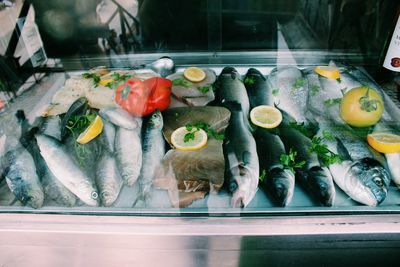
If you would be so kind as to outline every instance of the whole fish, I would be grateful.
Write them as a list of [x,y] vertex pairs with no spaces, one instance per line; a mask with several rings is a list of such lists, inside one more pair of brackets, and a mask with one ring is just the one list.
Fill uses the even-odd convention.
[[[293,172],[282,165],[280,161],[281,155],[286,153],[284,145],[278,135],[273,134],[267,129],[259,127],[254,131],[254,137],[256,142],[260,168],[260,173],[264,172],[265,176],[262,181],[268,191],[279,206],[285,206],[290,203],[293,195],[295,182],[295,177]],[[250,68],[245,77],[244,82],[249,98],[251,108],[262,105],[273,105],[273,100],[272,89],[270,88],[266,78],[256,69]]]
[[86,204],[90,206],[98,206],[98,199],[99,195],[93,180],[81,170],[58,141],[50,137],[38,134],[36,138],[41,154],[47,165],[50,170],[59,181],[68,189]]
[[280,161],[281,154],[286,154],[285,148],[279,136],[272,134],[267,129],[259,128],[254,133],[254,137],[257,145],[257,149],[261,173],[265,172],[265,178],[262,180],[267,190],[272,196],[279,206],[286,206],[291,202],[294,190],[295,182],[295,176],[292,171],[284,167]]
[[225,133],[225,139],[223,147],[226,165],[225,176],[228,189],[232,194],[232,203],[233,207],[244,207],[248,205],[254,197],[258,188],[259,172],[259,162],[256,145],[255,141],[244,119],[244,115],[240,104],[236,102],[225,102],[224,104],[231,112],[230,123]]
[[123,185],[123,181],[118,171],[116,161],[114,157],[107,151],[103,151],[102,155],[97,163],[96,172],[96,177],[95,179],[99,192],[100,199],[104,206],[110,206],[114,203],[118,196],[120,192]]
[[53,200],[58,204],[62,206],[71,207],[75,206],[77,201],[77,199],[75,195],[62,184],[46,166],[46,169],[43,176],[41,176],[41,180],[46,199],[49,198]]
[[36,171],[35,163],[30,153],[26,149],[21,146],[18,146],[5,153],[2,159],[2,164],[5,169],[4,174],[8,185],[10,189],[19,201],[21,201],[24,205],[27,204],[36,209],[42,207],[44,200],[44,194],[43,189]]
[[283,115],[283,121],[279,128],[280,135],[287,151],[289,151],[292,147],[297,153],[297,157],[298,161],[305,161],[305,165],[300,169],[296,170],[296,177],[307,191],[320,203],[325,206],[331,206],[333,205],[336,193],[331,174],[329,172],[326,168],[321,167],[317,153],[309,151],[312,143],[311,140],[289,124],[290,119],[289,115],[282,111]]
[[102,118],[112,123],[117,126],[124,128],[128,130],[133,130],[141,127],[142,120],[139,118],[133,116],[129,113],[121,108],[103,108],[105,109],[100,109],[99,114]]
[[118,127],[116,131],[115,144],[115,152],[117,163],[118,168],[122,177],[124,181],[128,186],[132,186],[136,181],[139,177],[142,164],[142,149],[140,137],[140,128],[133,130],[128,130],[122,127]]
[[156,110],[149,116],[145,120],[142,131],[142,139],[143,161],[140,178],[139,179],[139,185],[141,197],[145,201],[149,196],[154,177],[155,171],[161,163],[162,160],[165,154],[165,143],[162,130],[163,128],[163,119],[162,115],[160,111]]
[[218,78],[217,85],[217,92],[216,90],[217,97],[217,101],[224,106],[224,103],[229,102],[234,102],[238,103],[241,107],[245,122],[248,123],[248,118],[250,110],[250,106],[249,101],[245,87],[237,70],[231,67],[225,67],[222,71]]
[[272,89],[272,93],[274,97],[274,103],[281,109],[288,113],[298,123],[307,123],[306,113],[307,109],[308,89],[307,80],[302,71],[295,67],[277,67],[271,71],[267,79],[269,85]]
[[365,142],[356,136],[349,130],[343,129],[339,129],[337,125],[333,125],[329,122],[325,121],[319,121],[320,129],[319,135],[322,136],[322,131],[330,131],[335,135],[335,139],[324,140],[330,150],[340,156],[342,160],[340,163],[336,163],[329,166],[330,171],[336,184],[347,194],[354,200],[360,203],[371,206],[376,206],[384,201],[387,195],[388,189],[390,182],[390,175],[381,163],[376,159],[374,154]]

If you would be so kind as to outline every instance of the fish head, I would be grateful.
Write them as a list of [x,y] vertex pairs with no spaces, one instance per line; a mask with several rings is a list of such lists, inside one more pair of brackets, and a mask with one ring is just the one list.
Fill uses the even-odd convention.
[[258,174],[251,169],[242,165],[237,166],[231,169],[231,179],[229,179],[229,185],[228,183],[229,190],[232,194],[232,206],[236,208],[242,208],[247,206],[253,198],[256,193],[258,186],[258,178],[259,180]]
[[36,190],[32,190],[29,195],[27,201],[27,202],[30,206],[36,209],[39,208],[41,208],[44,202],[44,196],[43,191]]
[[[87,204],[91,206],[98,206],[99,204],[99,194],[97,190],[93,190],[93,185],[89,183],[91,182],[85,181],[81,181],[77,186],[77,188],[80,192],[81,200]],[[82,196],[85,196],[83,199]]]
[[347,184],[346,187],[353,186],[360,186],[359,190],[363,190],[359,194],[364,194],[366,198],[365,203],[371,206],[375,206],[383,202],[387,195],[388,189],[390,182],[390,176],[388,172],[377,160],[370,158],[364,158],[354,162],[351,166],[347,174],[346,180],[351,184]]
[[332,181],[332,177],[329,171],[325,168],[319,166],[315,166],[309,169],[307,173],[308,177],[308,183],[313,193],[320,202],[325,206],[329,207],[333,205],[335,197],[335,189]]
[[[42,207],[44,200],[44,194],[41,188],[35,188],[21,184],[19,184],[11,183],[9,179],[8,180],[6,175],[6,181],[10,189],[19,201],[20,201],[25,205],[27,204],[32,207],[36,209]],[[16,178],[18,179],[13,179],[16,180],[24,180],[21,178]]]
[[152,126],[153,127],[158,129],[162,129],[163,127],[163,119],[161,111],[157,110],[155,110],[151,115],[149,122]]
[[267,184],[267,187],[275,199],[277,203],[283,207],[290,203],[293,195],[295,179],[294,173],[289,170],[284,168],[274,168],[270,170],[268,177],[265,180]]

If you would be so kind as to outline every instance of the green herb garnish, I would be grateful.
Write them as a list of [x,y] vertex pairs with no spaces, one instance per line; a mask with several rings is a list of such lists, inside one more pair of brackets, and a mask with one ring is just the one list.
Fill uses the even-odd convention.
[[297,90],[305,85],[305,79],[303,78],[298,78],[293,85],[292,91],[293,91]]
[[201,92],[205,94],[205,93],[209,92],[210,88],[209,86],[204,86],[196,88]]
[[189,131],[189,133],[185,134],[184,138],[184,142],[189,142],[190,140],[194,140],[195,136],[195,133],[201,129],[202,129],[206,132],[208,137],[212,137],[217,140],[223,141],[225,138],[224,134],[220,134],[215,131],[209,127],[211,126],[206,123],[202,122],[197,122],[199,123],[191,124],[190,123],[185,125],[187,131]]
[[328,99],[324,101],[324,105],[327,107],[332,107],[336,105],[340,104],[341,100],[341,98],[336,98],[332,99]]
[[339,78],[335,80],[340,84],[341,83],[341,79]]
[[82,76],[83,78],[88,79],[92,79],[93,81],[94,88],[95,87],[97,87],[100,81],[100,76],[94,73],[83,73]]
[[311,95],[314,96],[320,91],[320,87],[318,85],[314,84],[310,87],[310,89]]
[[312,140],[309,150],[310,153],[315,152],[318,156],[318,157],[324,166],[329,166],[332,164],[341,162],[341,160],[340,156],[330,150],[329,150],[328,146],[324,143],[325,140],[329,140],[330,138],[334,138],[333,134],[326,131],[323,133],[324,137],[320,137],[316,136],[313,137]]
[[298,169],[302,168],[306,163],[306,161],[302,161],[298,162],[296,161],[297,153],[293,148],[290,148],[289,153],[290,154],[282,154],[280,157],[280,161],[283,166],[288,169],[295,173],[295,170]]
[[266,176],[266,172],[265,169],[263,169],[259,178],[260,181],[263,182]]
[[310,138],[315,134],[307,127],[306,127],[304,122],[300,123],[293,122],[289,122],[289,127],[292,127],[290,128],[295,129],[300,132],[304,135]]
[[272,91],[272,95],[276,97],[277,95],[278,97],[279,92],[279,88],[274,88]]
[[252,77],[246,77],[243,83],[249,85],[253,85],[255,83],[255,79]]
[[112,89],[116,88],[116,87],[130,78],[134,77],[133,76],[129,74],[122,74],[115,72],[112,75],[111,73],[111,77],[113,81],[108,83],[106,86]]
[[172,84],[176,86],[182,86],[188,88],[190,88],[192,85],[192,83],[184,79],[174,79],[173,81],[172,79]]

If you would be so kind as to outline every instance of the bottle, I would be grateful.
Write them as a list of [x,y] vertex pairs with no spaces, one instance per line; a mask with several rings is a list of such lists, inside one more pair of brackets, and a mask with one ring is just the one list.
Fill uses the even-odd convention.
[[397,72],[400,72],[400,16],[399,16],[389,45],[383,65],[386,69]]

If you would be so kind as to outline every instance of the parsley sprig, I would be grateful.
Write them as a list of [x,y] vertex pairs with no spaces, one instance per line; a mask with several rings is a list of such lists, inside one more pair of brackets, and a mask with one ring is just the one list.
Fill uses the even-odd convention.
[[94,88],[95,87],[97,87],[101,79],[100,76],[95,73],[83,73],[82,76],[83,78],[88,79],[92,79],[93,81]]
[[306,163],[306,161],[297,161],[296,156],[297,158],[297,151],[296,151],[292,148],[291,147],[288,154],[282,154],[280,157],[280,161],[283,166],[288,169],[295,173],[295,170],[298,169],[302,168]]
[[331,98],[329,99],[328,99],[324,101],[324,105],[327,107],[332,107],[336,105],[340,104],[340,103],[342,99],[343,98]]
[[304,78],[297,78],[292,87],[292,91],[295,91],[299,89],[304,86],[306,81],[305,80]]
[[256,82],[255,81],[254,77],[246,77],[243,82],[244,84],[248,85],[252,85]]
[[185,79],[178,78],[180,79],[176,79],[172,80],[172,84],[176,86],[182,86],[188,88],[190,88],[193,84]]
[[330,150],[329,150],[328,146],[323,142],[326,141],[330,141],[334,140],[334,136],[331,132],[327,131],[323,131],[322,133],[323,137],[317,136],[313,136],[311,144],[309,150],[310,153],[315,152],[318,156],[324,166],[328,166],[335,163],[339,163],[342,161],[341,160],[340,156]]
[[199,123],[192,124],[190,123],[185,125],[186,129],[189,133],[185,134],[184,139],[184,141],[185,143],[195,139],[195,133],[199,131],[200,129],[204,130],[207,134],[208,137],[212,137],[216,139],[217,140],[224,140],[225,137],[224,134],[220,134],[215,131],[212,129],[211,128],[209,124],[202,122],[197,122]]
[[134,77],[133,76],[129,74],[122,74],[115,72],[112,75],[111,73],[111,77],[113,81],[109,82],[106,86],[112,89],[115,89],[116,87],[130,78]]

